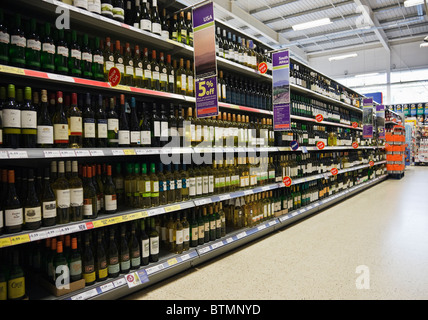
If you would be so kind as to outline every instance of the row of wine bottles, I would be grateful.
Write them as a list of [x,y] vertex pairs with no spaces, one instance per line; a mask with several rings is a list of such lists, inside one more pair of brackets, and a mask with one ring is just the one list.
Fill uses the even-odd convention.
[[368,168],[301,184],[290,188],[279,189],[210,204],[181,211],[89,231],[49,238],[14,248],[7,248],[0,250],[0,300],[27,298],[25,283],[26,274],[39,275],[59,288],[63,285],[84,279],[86,287],[108,279],[113,279],[158,261],[167,252],[180,254],[190,249],[224,237],[231,231],[254,226],[264,221],[283,215],[320,200],[327,198],[347,189],[386,173],[385,165],[378,165],[373,168]]
[[16,89],[14,85],[0,88],[0,100],[1,108],[0,134],[3,147],[10,148],[83,148],[114,147],[162,147],[168,144],[172,147],[197,146],[203,142],[203,147],[239,147],[272,146],[274,142],[274,133],[272,127],[272,120],[263,116],[250,116],[242,114],[220,112],[217,117],[200,119],[194,116],[195,108],[171,104],[167,106],[163,104],[139,102],[133,97],[128,101],[124,96],[107,98],[100,95],[94,96],[90,94],[80,95],[76,93],[66,94],[60,91],[48,94],[47,90],[34,91],[29,87]]
[[183,158],[182,164],[144,163],[118,163],[113,167],[106,164],[80,164],[76,161],[52,161],[50,169],[39,170],[35,173],[34,169],[2,169],[1,193],[6,195],[1,204],[0,232],[9,233],[38,229],[42,226],[48,226],[97,218],[99,214],[110,214],[125,208],[146,209],[193,199],[242,190],[270,184],[282,181],[284,177],[301,178],[328,172],[333,168],[344,169],[374,161],[383,160],[379,151],[359,150],[360,151],[282,155],[272,156],[239,155],[235,158],[222,155],[213,160],[213,164],[193,165],[186,165]]

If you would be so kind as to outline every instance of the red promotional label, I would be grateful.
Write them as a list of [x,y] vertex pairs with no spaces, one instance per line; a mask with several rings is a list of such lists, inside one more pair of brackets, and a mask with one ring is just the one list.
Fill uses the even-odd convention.
[[334,176],[336,176],[338,173],[338,169],[336,168],[332,168],[331,170],[331,174]]
[[374,165],[374,161],[370,161],[369,163],[370,167],[373,167]]
[[319,114],[317,115],[316,116],[316,121],[318,122],[322,122],[324,120],[323,115]]
[[325,145],[324,142],[320,141],[317,143],[317,148],[320,150],[324,149]]
[[356,149],[360,146],[359,145],[358,142],[353,142],[352,145],[353,148]]
[[258,69],[261,74],[265,74],[268,70],[268,67],[266,63],[264,62],[263,62],[259,64]]
[[285,178],[284,176],[283,182],[286,187],[290,187],[292,184],[292,179],[290,177],[286,176]]
[[358,123],[357,122],[353,122],[352,125],[353,128],[358,128]]
[[118,68],[114,67],[110,69],[108,77],[108,80],[112,87],[115,87],[120,83],[121,79],[121,74]]

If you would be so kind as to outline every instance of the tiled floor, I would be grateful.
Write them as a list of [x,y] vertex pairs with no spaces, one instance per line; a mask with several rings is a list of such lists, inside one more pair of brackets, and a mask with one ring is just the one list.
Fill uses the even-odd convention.
[[270,300],[285,299],[428,299],[428,167],[412,167],[406,170],[405,177],[400,180],[387,180],[341,203],[305,220],[195,268],[125,298],[134,300],[205,299],[213,300],[266,299]]

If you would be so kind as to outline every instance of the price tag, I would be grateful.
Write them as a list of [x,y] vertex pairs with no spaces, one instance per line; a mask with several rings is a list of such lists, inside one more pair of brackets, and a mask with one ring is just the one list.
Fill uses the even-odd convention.
[[90,150],[91,157],[92,156],[104,156],[104,154],[103,150]]
[[211,245],[212,249],[216,249],[223,246],[224,245],[222,241],[218,241],[220,242],[217,242]]
[[67,82],[71,83],[75,83],[75,79],[72,77],[61,75],[57,74],[47,73],[48,78],[52,80],[59,81]]
[[234,241],[232,237],[230,237],[225,240],[227,244],[228,244]]
[[123,151],[125,155],[136,155],[136,153],[134,149],[127,149],[123,150]]
[[240,239],[246,236],[248,234],[245,232],[246,231],[242,232],[236,235],[237,239]]
[[190,259],[190,255],[188,254],[184,254],[186,255],[183,255],[180,257],[181,261],[185,261],[189,259]]
[[207,252],[211,251],[211,247],[209,246],[207,246],[198,250],[199,253],[203,254]]
[[15,74],[21,75],[25,75],[25,70],[23,69],[7,66],[1,65],[0,68],[0,72]]
[[262,230],[266,228],[266,225],[264,224],[257,227],[257,229],[258,231]]
[[46,233],[47,238],[55,237],[60,235],[60,231],[57,227],[56,229],[48,230]]
[[61,152],[60,150],[61,157],[76,157],[76,154],[74,150],[62,150]]
[[171,266],[172,266],[178,263],[178,260],[176,258],[172,258],[173,259],[169,259],[167,262],[168,265]]
[[212,202],[212,201],[209,197],[208,199],[196,200],[195,201],[195,205],[198,206],[204,205]]
[[17,159],[28,158],[28,156],[27,151],[8,151],[9,158],[13,159]]
[[115,288],[114,287],[114,286],[112,282],[111,282],[109,283],[108,283],[99,287],[102,293],[109,291]]
[[122,286],[126,284],[126,280],[123,276],[123,278],[121,278],[117,280],[113,281],[114,288],[115,286],[116,288]]
[[172,206],[166,207],[164,208],[166,213],[167,213],[180,210],[181,208],[181,206],[179,205],[174,205]]
[[244,195],[250,195],[254,193],[254,191],[252,190],[245,190],[244,193]]
[[124,150],[120,150],[115,149],[111,150],[112,154],[116,156],[120,156],[125,155]]
[[75,150],[76,156],[81,157],[87,157],[91,156],[89,150],[76,150],[76,152]]
[[30,238],[28,234],[25,234],[23,235],[14,236],[10,237],[11,246],[12,245],[18,245],[23,243],[30,242]]
[[59,150],[45,150],[44,153],[45,158],[57,158],[61,156]]
[[7,151],[0,151],[0,159],[4,159],[8,158],[8,154]]

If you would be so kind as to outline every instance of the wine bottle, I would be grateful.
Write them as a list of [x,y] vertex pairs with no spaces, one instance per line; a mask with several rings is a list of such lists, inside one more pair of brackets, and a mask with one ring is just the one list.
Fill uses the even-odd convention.
[[151,70],[152,73],[151,78],[151,89],[154,90],[160,91],[160,68],[158,63],[157,60],[156,50],[152,50]]
[[27,194],[24,203],[24,219],[25,223],[24,225],[25,229],[30,230],[34,230],[40,228],[42,224],[42,213],[40,201],[37,196],[34,180],[34,170],[29,168],[28,173],[28,181]]
[[78,39],[77,33],[74,29],[71,33],[71,44],[69,48],[70,49],[69,62],[69,71],[71,76],[80,77],[82,76],[82,67],[81,69],[82,54]]
[[190,96],[194,96],[194,79],[193,74],[194,76],[193,69],[191,69],[190,60],[187,60],[186,63],[186,72],[185,70],[186,76],[186,95]]
[[133,26],[133,22],[134,14],[133,4],[134,0],[126,0],[125,3],[124,22],[126,24],[130,26]]
[[53,261],[53,266],[55,273],[54,280],[55,278],[55,284],[58,289],[61,289],[66,287],[69,286],[70,282],[70,272],[67,259],[66,258],[63,251],[63,242],[61,241],[57,241],[56,254]]
[[15,100],[15,86],[11,84],[8,87],[8,101],[3,104],[2,116],[3,132],[3,143],[4,147],[15,148],[20,148],[21,124],[21,113],[19,104]]
[[198,245],[198,241],[199,227],[198,222],[196,218],[196,209],[195,209],[193,210],[192,211],[192,218],[190,222],[190,246],[193,247],[197,247]]
[[153,217],[148,219],[150,219],[150,221],[149,240],[150,244],[150,261],[153,262],[157,262],[159,259],[159,234],[156,229],[155,226],[155,220]]
[[184,68],[184,59],[182,58],[180,58],[180,62],[179,67],[176,72],[176,92],[177,94],[186,95],[187,89],[186,85],[187,83],[187,76],[186,71]]
[[140,232],[141,252],[141,266],[145,266],[149,264],[150,254],[150,241],[149,237],[146,232],[146,227],[145,222],[146,224],[146,219],[141,219],[140,222]]
[[9,30],[4,18],[4,13],[3,9],[0,9],[0,63],[4,65],[8,65],[9,63],[9,53],[10,37]]
[[147,174],[147,164],[143,163],[141,166],[141,176],[139,181],[139,185],[138,189],[140,193],[140,207],[143,208],[150,208],[151,206],[151,182],[150,178]]
[[46,90],[42,90],[41,104],[38,112],[37,125],[37,146],[43,148],[49,148],[53,146],[54,138],[54,132],[52,122],[48,112],[47,92]]
[[96,271],[96,280],[99,282],[106,280],[108,277],[108,266],[107,255],[105,249],[103,235],[105,230],[101,230],[97,232],[97,241],[95,261]]
[[130,270],[131,266],[130,253],[130,249],[128,245],[128,243],[126,239],[126,226],[127,225],[124,224],[120,225],[120,238],[119,243],[120,241],[119,249],[120,257],[119,255],[120,267],[120,273],[125,274],[127,274]]
[[152,145],[151,130],[151,125],[150,118],[148,112],[148,107],[146,103],[147,102],[143,102],[143,108],[142,119],[140,120],[141,126],[141,146],[144,147],[149,147]]
[[176,92],[175,85],[176,82],[175,77],[175,71],[172,65],[171,64],[171,55],[169,54],[168,53],[167,58],[166,65],[168,77],[168,83],[167,92],[171,93],[175,93]]
[[184,15],[184,11],[181,11],[180,13],[180,17],[178,23],[178,42],[180,42],[183,44],[187,44],[187,28]]
[[108,126],[107,122],[107,118],[104,107],[102,95],[98,95],[98,101],[97,108],[95,114],[96,129],[95,127],[96,135],[96,144],[95,142],[96,147],[101,148],[107,147],[108,132],[107,128]]
[[33,17],[30,21],[30,31],[27,37],[27,41],[25,53],[26,57],[26,64],[27,68],[37,70],[41,70],[41,55],[42,45],[40,37],[37,32],[37,25],[36,21]]
[[140,29],[143,30],[151,32],[152,28],[152,23],[151,14],[149,9],[147,0],[143,0],[141,8],[141,14],[140,25]]
[[149,49],[145,48],[143,50],[143,58],[142,62],[143,66],[143,88],[150,89],[151,89],[151,84],[152,84],[151,80],[152,76],[152,67],[148,57],[148,50]]
[[96,80],[100,81],[104,81],[104,58],[103,53],[101,49],[101,41],[99,37],[95,37],[95,38],[92,50],[92,71],[93,79]]
[[59,91],[57,93],[57,100],[56,109],[52,119],[54,132],[54,143],[55,147],[60,148],[67,148],[69,144],[69,127],[66,115],[64,110],[63,103],[63,93]]
[[119,126],[119,119],[117,114],[115,111],[115,98],[111,98],[110,101],[110,109],[108,113],[107,114],[107,127],[108,147],[117,147],[119,142],[118,136]]
[[54,72],[55,70],[55,57],[56,49],[54,40],[51,35],[51,24],[47,22],[44,27],[44,37],[42,45],[41,60],[40,58],[41,64],[41,69],[47,72]]
[[161,25],[161,21],[158,10],[157,4],[157,0],[152,0],[152,10],[151,14],[152,28],[151,32],[158,35],[161,35],[162,28]]
[[136,105],[136,100],[133,96],[131,99],[131,105],[130,126],[130,145],[135,147],[139,147],[141,144],[141,130],[140,125],[137,114]]
[[113,0],[102,0],[101,3],[101,15],[108,18],[113,18]]
[[126,112],[125,99],[125,97],[122,93],[120,96],[120,100],[121,112],[119,122],[118,143],[119,147],[128,147],[130,144],[130,129]]
[[164,53],[162,52],[160,52],[159,70],[160,70],[159,76],[160,82],[159,90],[164,92],[168,92],[168,71],[166,66],[165,63]]
[[6,199],[4,203],[4,212],[5,220],[4,218],[5,233],[14,233],[19,232],[22,230],[24,222],[23,207],[17,193],[15,183],[15,170],[8,170],[8,191]]
[[160,145],[161,147],[165,146],[168,142],[169,136],[169,121],[166,115],[165,105],[163,104],[161,104],[160,121]]
[[19,258],[19,250],[12,250],[12,262],[10,268],[7,285],[7,294],[8,300],[20,300],[24,299],[26,295],[25,276],[24,271],[20,263]]
[[43,191],[41,199],[42,205],[42,223],[44,227],[52,226],[56,224],[57,209],[56,208],[56,200],[55,195],[52,189],[51,184],[49,173],[49,168],[45,168],[44,176]]
[[133,83],[135,87],[140,88],[144,87],[143,86],[143,62],[141,58],[140,48],[137,44],[134,48],[134,57],[133,64],[135,68]]
[[117,162],[116,167],[115,174],[113,179],[114,185],[115,183],[117,198],[117,202],[118,206],[123,205],[124,203],[124,178],[122,174],[121,164]]
[[115,229],[111,227],[109,231],[109,236],[108,255],[107,253],[108,261],[108,276],[111,278],[115,278],[119,276],[120,272],[120,267],[119,252],[115,238]]
[[190,225],[188,220],[187,219],[187,212],[189,211],[184,211],[182,215],[182,218],[181,223],[183,227],[183,251],[188,251],[190,246]]
[[69,183],[65,176],[64,161],[58,161],[58,176],[55,182],[53,183],[52,188],[55,192],[57,204],[56,203],[57,211],[57,224],[65,224],[70,222],[70,204],[71,200],[70,195],[70,188]]
[[89,286],[94,284],[96,280],[95,265],[95,260],[93,252],[91,243],[90,242],[90,233],[86,232],[84,235],[84,245],[82,257],[82,276],[84,280],[85,278],[85,286]]
[[129,242],[128,246],[130,253],[131,266],[130,267],[135,270],[139,268],[141,264],[141,258],[139,241],[138,241],[136,233],[136,224],[135,222],[131,222],[131,234],[129,238]]
[[83,77],[88,79],[92,79],[94,75],[92,66],[93,60],[93,56],[91,47],[89,43],[89,39],[87,34],[83,34],[83,41],[81,51],[81,65],[82,75]]
[[114,67],[115,66],[114,59],[114,54],[112,51],[112,46],[110,37],[107,37],[105,42],[103,55],[104,57],[104,79],[107,83],[110,69]]
[[161,38],[165,40],[169,40],[170,39],[170,35],[168,22],[166,12],[166,10],[165,7],[162,11],[161,24]]
[[177,15],[175,12],[173,15],[172,22],[170,26],[170,28],[171,40],[176,41],[178,42],[179,40],[178,31],[179,33],[178,24]]
[[187,13],[186,25],[187,29],[187,45],[193,47],[193,29],[192,18],[192,14],[190,11],[188,12]]
[[25,33],[21,25],[21,14],[15,14],[14,21],[14,26],[11,30],[10,35],[10,41],[9,50],[10,64],[21,68],[25,68],[26,64],[26,38]]
[[83,130],[82,117],[82,113],[78,106],[78,101],[76,93],[72,93],[71,106],[67,113],[69,132],[69,148],[82,148],[82,138]]
[[71,237],[71,249],[69,257],[70,282],[74,282],[82,279],[82,256],[79,249],[78,248],[78,240],[76,236]]
[[22,132],[21,135],[22,147],[27,148],[35,148],[37,143],[37,112],[35,107],[32,102],[32,92],[30,87],[26,87],[24,95],[25,95],[25,102],[21,106],[21,128]]
[[85,104],[82,115],[83,127],[83,144],[82,144],[84,148],[94,148],[96,145],[96,133],[95,114],[92,109],[91,102],[91,97],[90,93],[86,93]]
[[107,165],[107,174],[103,192],[104,192],[104,199],[105,213],[108,214],[112,214],[116,212],[117,210],[117,202],[116,189],[114,184],[112,180],[112,172],[111,165]]
[[134,77],[135,73],[134,66],[134,61],[129,43],[125,43],[124,67],[124,73],[123,84],[127,86],[134,86]]
[[67,41],[65,41],[64,36],[64,29],[59,29],[58,32],[58,39],[56,48],[55,61],[55,67],[56,73],[58,73],[64,75],[68,75],[69,71],[69,61],[68,63],[69,55],[69,49]]
[[150,166],[150,176],[149,174],[151,187],[150,186],[151,194],[151,207],[155,207],[159,206],[159,184],[160,182],[158,177],[156,174],[156,168],[155,163],[151,163]]
[[72,161],[72,171],[71,176],[69,180],[70,192],[70,220],[74,222],[77,221],[82,221],[83,217],[84,196],[83,183],[78,174],[78,161]]
[[113,19],[122,23],[124,23],[125,15],[124,1],[122,0],[114,0],[113,8],[112,13],[113,11]]
[[151,146],[154,147],[160,147],[161,145],[161,140],[160,142],[161,134],[161,121],[159,116],[157,112],[157,108],[156,103],[153,103],[152,115],[151,120]]
[[116,40],[115,50],[114,55],[114,61],[115,67],[119,70],[121,77],[120,84],[124,85],[124,80],[125,70],[123,52],[122,54],[123,51],[119,40]]
[[132,26],[135,28],[140,29],[140,24],[142,11],[141,6],[141,0],[135,0],[134,5],[132,16]]

